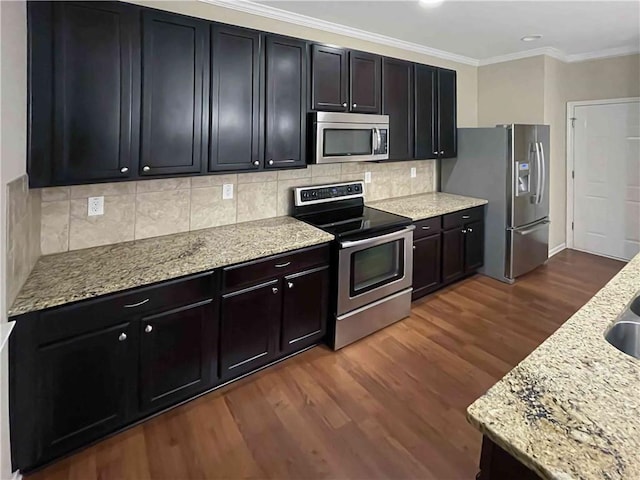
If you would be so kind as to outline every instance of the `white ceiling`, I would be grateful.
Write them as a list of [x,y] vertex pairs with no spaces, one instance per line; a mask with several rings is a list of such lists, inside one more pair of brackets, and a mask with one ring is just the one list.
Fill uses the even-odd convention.
[[[331,27],[327,22],[341,26],[395,39],[429,49],[437,55],[441,51],[443,57],[459,56],[468,63],[484,64],[543,53],[547,53],[569,61],[595,57],[612,56],[640,51],[640,1],[446,1],[436,8],[424,8],[415,1],[272,1],[237,2],[251,4],[273,18],[278,18],[278,11],[296,23],[309,24],[309,17],[320,20],[319,28]],[[534,42],[522,42],[520,38],[529,34],[542,34],[544,39]]]

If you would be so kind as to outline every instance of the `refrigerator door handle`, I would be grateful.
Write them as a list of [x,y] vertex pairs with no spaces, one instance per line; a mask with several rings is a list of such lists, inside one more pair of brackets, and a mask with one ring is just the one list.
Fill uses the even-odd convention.
[[535,204],[539,204],[540,202],[542,174],[541,173],[541,160],[539,147],[539,143],[535,141],[534,147],[535,145],[536,163],[536,174],[537,180],[535,198]]
[[544,227],[545,227],[551,223],[549,220],[545,220],[529,228],[521,230],[515,229],[513,231],[521,235],[528,235]]
[[545,158],[543,144],[542,142],[539,142],[540,161],[540,165],[541,169],[539,172],[539,179],[541,176],[542,180],[538,182],[540,183],[540,189],[537,203],[540,204],[543,200],[544,195],[545,193],[546,173]]

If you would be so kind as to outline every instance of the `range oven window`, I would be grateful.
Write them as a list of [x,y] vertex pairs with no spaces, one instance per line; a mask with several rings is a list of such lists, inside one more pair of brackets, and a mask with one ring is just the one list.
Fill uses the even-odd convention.
[[351,297],[361,294],[381,286],[392,282],[404,276],[404,263],[403,259],[404,251],[404,239],[397,240],[354,252],[351,256],[351,272],[350,291]]
[[372,129],[327,129],[323,129],[323,157],[362,155],[372,155]]

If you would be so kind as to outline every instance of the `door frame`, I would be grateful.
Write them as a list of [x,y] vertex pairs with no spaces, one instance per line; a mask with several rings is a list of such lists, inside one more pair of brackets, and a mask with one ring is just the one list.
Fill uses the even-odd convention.
[[574,179],[571,175],[574,170],[574,144],[575,140],[574,135],[574,129],[572,125],[572,119],[575,119],[575,108],[580,106],[601,105],[640,102],[640,97],[627,97],[623,98],[567,102],[566,129],[566,140],[567,144],[566,157],[566,248],[574,249],[574,231],[571,224],[574,220]]

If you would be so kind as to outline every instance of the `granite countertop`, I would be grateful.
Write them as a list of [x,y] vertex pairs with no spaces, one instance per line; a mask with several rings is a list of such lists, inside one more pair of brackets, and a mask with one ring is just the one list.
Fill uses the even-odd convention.
[[331,241],[335,238],[330,234],[290,217],[279,217],[147,239],[44,256],[39,259],[7,314],[13,316],[175,278]]
[[439,192],[433,192],[431,193],[421,194],[395,198],[371,202],[367,202],[367,205],[387,212],[405,216],[410,218],[415,221],[442,215],[482,205],[487,204],[487,200]]
[[614,278],[547,340],[486,393],[468,408],[467,417],[472,424],[496,443],[545,479],[640,479],[640,361],[617,350],[605,340],[603,334],[640,289],[640,255],[636,255]]

